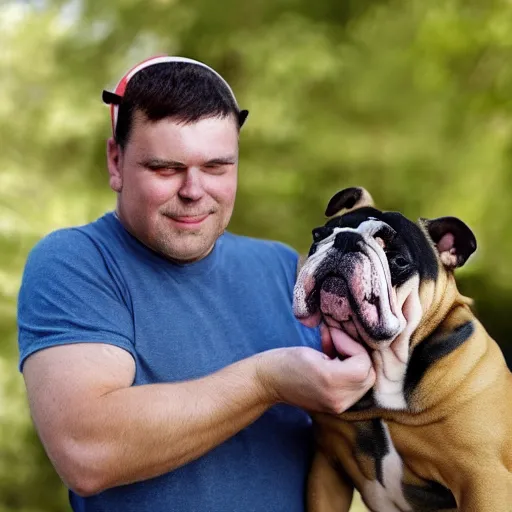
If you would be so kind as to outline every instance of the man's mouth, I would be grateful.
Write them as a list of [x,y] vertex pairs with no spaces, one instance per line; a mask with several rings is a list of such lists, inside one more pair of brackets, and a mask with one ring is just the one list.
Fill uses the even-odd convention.
[[211,212],[209,212],[205,214],[195,215],[186,215],[182,216],[172,215],[167,215],[165,216],[175,223],[178,227],[187,229],[188,228],[197,228],[207,219]]

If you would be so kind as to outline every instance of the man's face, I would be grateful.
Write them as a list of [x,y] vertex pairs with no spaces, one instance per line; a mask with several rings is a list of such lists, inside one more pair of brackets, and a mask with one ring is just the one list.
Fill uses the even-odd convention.
[[108,144],[108,162],[111,188],[118,193],[118,214],[124,226],[145,245],[170,259],[183,262],[197,261],[208,254],[229,223],[234,206],[237,183],[238,149],[238,130],[234,116],[206,118],[190,124],[182,124],[170,119],[153,122],[148,121],[142,113],[135,113],[131,134],[123,151],[111,138]]

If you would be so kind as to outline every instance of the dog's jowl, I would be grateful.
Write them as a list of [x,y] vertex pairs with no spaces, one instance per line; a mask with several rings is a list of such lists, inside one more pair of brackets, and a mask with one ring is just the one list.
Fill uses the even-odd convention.
[[354,487],[360,492],[367,507],[374,512],[412,512],[458,510],[468,512],[512,512],[512,378],[499,348],[472,313],[470,300],[458,293],[453,270],[463,265],[476,249],[476,240],[470,228],[457,218],[420,219],[416,224],[397,212],[384,212],[375,208],[368,192],[360,188],[349,188],[338,192],[327,205],[326,215],[330,218],[325,225],[313,230],[313,241],[308,257],[300,270],[294,292],[294,313],[304,324],[314,326],[323,321],[330,327],[333,343],[340,359],[348,355],[344,332],[364,346],[372,358],[377,377],[373,389],[350,409],[339,415],[315,414],[317,450],[309,478],[308,507],[311,512],[349,511]]

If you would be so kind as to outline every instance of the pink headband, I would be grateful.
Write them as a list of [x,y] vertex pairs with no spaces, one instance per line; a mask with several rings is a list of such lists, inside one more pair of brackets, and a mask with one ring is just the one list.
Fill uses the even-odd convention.
[[[173,62],[180,62],[194,64],[207,69],[217,76],[224,84],[230,93],[238,109],[238,104],[235,96],[231,88],[225,79],[213,69],[202,62],[183,57],[167,56],[156,56],[145,60],[133,67],[124,75],[115,88],[113,92],[104,90],[102,97],[104,102],[110,105],[110,108],[113,134],[115,134],[119,108],[119,104],[122,100],[124,94],[129,81],[136,73],[145,68],[155,64]],[[248,111],[240,111],[240,125],[242,125],[248,115]]]

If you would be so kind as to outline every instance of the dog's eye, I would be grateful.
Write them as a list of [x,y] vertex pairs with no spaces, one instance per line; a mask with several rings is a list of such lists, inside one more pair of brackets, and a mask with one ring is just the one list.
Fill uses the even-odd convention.
[[397,256],[391,259],[391,260],[397,267],[402,268],[406,267],[409,265],[409,261],[405,258],[402,256]]

